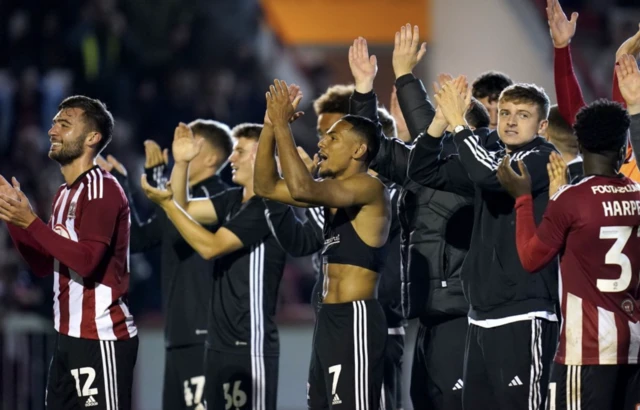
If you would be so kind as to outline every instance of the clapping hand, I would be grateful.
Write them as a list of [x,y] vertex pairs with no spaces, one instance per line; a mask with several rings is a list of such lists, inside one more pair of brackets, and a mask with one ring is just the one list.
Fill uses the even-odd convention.
[[520,172],[520,176],[515,172],[511,166],[510,162],[510,158],[507,154],[503,159],[497,169],[497,178],[502,186],[513,198],[517,198],[521,196],[531,194],[531,179],[526,166],[522,160],[517,161]]
[[[172,151],[174,158],[177,163],[184,162],[188,163],[194,159],[199,153],[204,143],[204,139],[200,138],[196,139],[191,129],[185,124],[181,122],[175,130],[174,134],[174,138],[172,146]],[[145,151],[154,150],[153,144],[149,144],[145,141]],[[146,168],[148,160],[144,163]]]
[[7,222],[24,229],[28,227],[37,217],[31,207],[28,199],[25,194],[21,191],[19,183],[16,178],[12,178],[12,186],[0,175],[0,220]]
[[640,71],[636,60],[634,56],[627,54],[621,56],[615,68],[621,94],[625,100],[629,113],[632,115],[640,113]]
[[162,207],[165,206],[173,201],[173,193],[169,184],[168,183],[165,189],[155,188],[150,185],[147,180],[146,174],[141,175],[141,186],[145,195],[148,199]]
[[294,96],[290,95],[289,87],[287,86],[286,82],[275,79],[274,85],[270,86],[270,91],[266,93],[267,107],[267,116],[273,124],[275,126],[287,124],[296,116],[300,116],[300,114],[295,112],[295,110],[301,100],[302,96],[298,88],[298,94]]
[[554,196],[561,186],[568,184],[567,165],[561,156],[557,152],[552,152],[549,158],[549,162],[547,165],[547,169],[549,181],[549,197]]
[[471,91],[466,80],[466,76],[460,76],[452,81],[448,81],[434,97],[438,105],[438,110],[442,110],[442,114],[449,124],[453,127],[466,124],[465,115],[471,99]]
[[[289,99],[295,111],[298,107],[300,102],[303,97],[302,91],[298,85],[292,83],[288,88]],[[301,111],[296,111],[293,115],[289,120],[289,123],[292,123],[299,118],[305,114]],[[264,123],[266,125],[273,125],[269,117],[268,112],[265,112]]]

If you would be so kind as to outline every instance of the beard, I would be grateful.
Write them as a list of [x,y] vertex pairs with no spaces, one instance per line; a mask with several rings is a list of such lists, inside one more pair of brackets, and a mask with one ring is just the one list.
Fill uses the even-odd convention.
[[70,142],[63,142],[59,150],[55,151],[49,151],[49,158],[57,162],[62,166],[68,165],[69,164],[78,158],[83,154],[84,150],[83,143],[84,145],[84,137],[80,137],[75,140]]

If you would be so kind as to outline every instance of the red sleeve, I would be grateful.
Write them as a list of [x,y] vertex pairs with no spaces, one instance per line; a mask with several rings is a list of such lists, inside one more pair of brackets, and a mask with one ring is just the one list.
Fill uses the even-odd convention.
[[578,112],[585,104],[581,89],[574,71],[572,61],[570,50],[570,46],[562,48],[554,48],[554,78],[558,104],[558,108],[562,117],[568,124],[573,125],[575,121],[575,117]]
[[78,238],[79,241],[88,240],[101,242],[108,246],[110,245],[113,237],[115,227],[123,207],[127,206],[127,202],[124,193],[114,180],[105,177],[103,190],[98,192],[97,195],[87,196],[82,208],[82,222],[80,226]]
[[55,232],[39,218],[38,218],[26,229],[29,233],[40,245],[56,259],[82,277],[89,277],[97,267],[108,250],[108,245],[94,240],[80,240],[76,242],[60,235]]
[[556,242],[549,243],[541,239],[539,233],[554,230],[553,222],[548,218],[546,212],[537,233],[535,223],[533,205],[533,200],[531,194],[517,198],[515,206],[516,212],[516,244],[519,257],[523,267],[528,272],[533,273],[539,270],[548,264],[557,254],[562,247],[564,240],[564,236],[558,246]]
[[11,224],[6,224],[10,235],[16,248],[36,276],[43,277],[47,276],[53,273],[53,259],[50,254],[36,242],[26,230]]

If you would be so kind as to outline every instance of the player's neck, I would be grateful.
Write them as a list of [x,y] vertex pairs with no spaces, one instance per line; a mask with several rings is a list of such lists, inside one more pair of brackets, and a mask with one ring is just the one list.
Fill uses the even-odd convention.
[[64,178],[67,185],[70,185],[76,181],[80,176],[88,171],[95,166],[95,159],[90,157],[83,156],[79,158],[68,164],[61,166],[61,172]]
[[243,186],[243,196],[242,201],[243,203],[247,201],[253,197],[255,195],[253,187],[253,183],[252,182],[248,184]]
[[216,175],[217,169],[213,168],[211,169],[207,169],[203,174],[199,175],[192,180],[189,181],[189,186],[192,187]]
[[607,158],[603,156],[595,154],[590,154],[588,155],[584,155],[583,159],[584,163],[583,168],[584,168],[585,176],[594,175],[609,177],[618,177],[618,167],[614,164]]

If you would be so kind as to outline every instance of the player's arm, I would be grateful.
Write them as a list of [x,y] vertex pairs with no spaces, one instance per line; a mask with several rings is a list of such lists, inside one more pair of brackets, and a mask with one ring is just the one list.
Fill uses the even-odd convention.
[[558,0],[547,0],[547,14],[550,31],[554,47],[554,78],[559,112],[568,124],[573,124],[577,113],[585,104],[581,89],[574,71],[571,57],[570,44],[571,40],[575,34],[578,14],[574,12],[569,20],[560,5]]
[[419,31],[418,26],[411,27],[408,23],[395,34],[392,63],[396,80],[397,98],[412,141],[428,128],[435,116],[435,110],[429,99],[423,83],[413,75],[412,71],[426,53],[426,43],[419,44]]
[[53,274],[53,258],[38,242],[34,240],[26,230],[18,227],[10,223],[6,223],[8,230],[16,249],[20,254],[29,266],[34,275],[40,277],[44,277]]
[[[255,194],[263,198],[274,201],[299,207],[307,207],[311,205],[295,200],[292,196],[284,179],[282,179],[278,171],[275,155],[276,142],[274,128],[270,122],[265,121],[259,140],[254,169],[254,190]],[[310,175],[309,170],[305,167],[304,172]]]
[[635,57],[629,54],[620,56],[616,69],[620,92],[626,103],[628,112],[631,116],[630,135],[630,139],[633,150],[637,158],[640,153],[640,72]]
[[218,223],[218,217],[208,198],[203,198],[193,199],[189,197],[188,177],[189,173],[189,164],[201,150],[204,140],[202,139],[196,139],[191,129],[185,123],[181,123],[175,128],[174,139],[172,146],[172,152],[175,162],[172,172],[170,182],[174,200],[180,208],[187,212],[194,220],[201,224],[208,225],[212,225]]
[[307,220],[303,222],[297,218],[292,208],[278,203],[274,201],[264,200],[266,211],[266,218],[271,232],[283,249],[290,255],[294,257],[300,257],[312,254],[322,249],[323,243],[323,228],[324,216],[322,208],[307,208],[306,212],[307,216]]
[[[531,193],[532,182],[528,171],[523,161],[518,161],[519,174],[514,171],[506,157],[498,167],[498,179],[503,187],[516,201],[515,205],[516,213],[516,244],[519,257],[523,268],[529,272],[533,273],[545,267],[560,251],[565,243],[566,237],[575,217],[576,213],[564,209],[571,210],[565,203],[566,196],[560,197],[565,189],[560,189],[555,195],[551,197],[540,226],[536,229],[533,200]],[[566,171],[562,165],[563,159],[557,154],[553,154],[550,159],[548,170],[548,179],[555,179],[560,175],[566,175]]]
[[109,180],[105,180],[103,192],[91,200],[86,200],[83,206],[82,219],[76,239],[76,230],[69,232],[73,239],[65,238],[57,233],[34,214],[26,197],[23,193],[19,191],[20,201],[4,197],[0,204],[0,217],[26,230],[45,251],[82,277],[88,277],[92,275],[104,257],[112,241],[114,229],[123,209],[128,206],[124,195],[118,185]]

